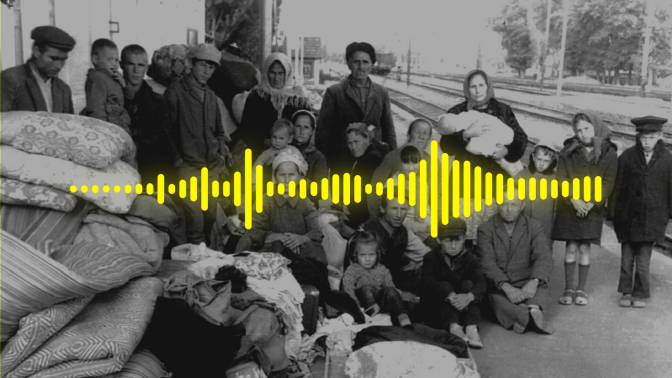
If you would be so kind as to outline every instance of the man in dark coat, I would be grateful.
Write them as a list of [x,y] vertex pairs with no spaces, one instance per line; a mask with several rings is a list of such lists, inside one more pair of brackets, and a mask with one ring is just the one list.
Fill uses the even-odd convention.
[[162,123],[163,101],[159,94],[154,92],[144,78],[149,66],[147,51],[139,45],[128,45],[121,51],[121,66],[126,84],[124,91],[124,105],[131,118],[131,135],[137,147],[138,170],[141,176],[143,184],[153,183],[156,188],[157,175],[164,174],[166,183],[175,183],[173,177],[172,150]]
[[191,73],[171,85],[164,95],[165,104],[164,123],[170,135],[169,141],[174,156],[172,160],[177,171],[177,179],[187,181],[187,196],[183,201],[187,224],[187,241],[192,244],[199,244],[204,241],[211,246],[210,237],[216,218],[216,199],[210,196],[207,210],[202,210],[201,200],[194,202],[190,200],[190,179],[196,177],[197,187],[201,188],[202,168],[208,168],[208,182],[219,181],[219,176],[225,169],[226,156],[228,152],[225,135],[221,121],[221,116],[214,92],[207,87],[207,82],[221,58],[221,54],[214,46],[202,44],[196,47],[192,58],[193,66]]
[[519,199],[516,190],[513,200],[509,200],[506,192],[498,213],[480,226],[478,230],[478,254],[488,286],[488,298],[499,323],[507,329],[512,329],[519,334],[525,332],[529,325],[534,325],[538,332],[549,334],[554,332],[554,327],[544,319],[542,305],[553,267],[552,253],[548,239],[541,223],[522,214],[525,203]]
[[374,132],[376,140],[386,142],[390,150],[397,149],[396,133],[394,127],[389,96],[386,88],[371,81],[369,74],[376,61],[375,51],[369,43],[355,43],[349,45],[346,49],[346,60],[352,74],[339,83],[328,88],[324,96],[320,112],[315,138],[317,149],[324,154],[333,173],[341,173],[348,169],[342,162],[348,161],[349,153],[346,143],[346,136],[345,132],[349,124],[361,122],[376,127]]
[[75,41],[72,37],[62,30],[52,26],[41,26],[34,29],[31,33],[31,37],[34,41],[32,49],[32,56],[26,64],[5,70],[0,74],[1,84],[1,106],[0,111],[45,111],[49,112],[74,114],[74,110],[71,91],[69,86],[57,77],[68,58],[68,54],[75,47]]
[[636,145],[625,150],[618,159],[618,171],[609,208],[609,218],[614,220],[615,231],[622,248],[621,268],[618,291],[624,295],[619,303],[620,307],[645,307],[644,298],[650,298],[649,281],[649,267],[653,243],[663,241],[668,222],[672,215],[672,155],[665,147],[661,131],[666,119],[648,116],[631,120],[636,127],[637,136]]

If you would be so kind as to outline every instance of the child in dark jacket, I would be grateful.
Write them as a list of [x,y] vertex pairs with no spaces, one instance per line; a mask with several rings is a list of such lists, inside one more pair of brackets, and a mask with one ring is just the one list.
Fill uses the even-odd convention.
[[[480,319],[479,303],[486,293],[486,282],[477,258],[465,245],[467,225],[465,221],[459,218],[451,218],[447,225],[439,224],[438,239],[440,246],[427,254],[424,258],[422,275],[425,293],[421,296],[420,306],[429,326],[448,330],[455,335],[462,338],[473,348],[482,348],[483,345],[478,332],[477,324]],[[466,335],[462,327],[466,325]]]
[[665,147],[662,137],[662,127],[666,119],[649,116],[632,120],[637,132],[636,145],[625,150],[619,158],[618,173],[609,208],[609,218],[613,219],[616,233],[622,248],[621,268],[618,291],[623,294],[618,306],[641,308],[645,307],[644,299],[650,297],[649,280],[649,266],[654,242],[663,241],[667,224],[672,215],[672,155]]
[[118,72],[119,66],[119,52],[115,43],[107,39],[97,39],[91,46],[91,60],[95,68],[89,70],[85,85],[86,107],[81,114],[118,125],[130,134],[130,116],[124,107],[124,93],[125,81],[122,75]]
[[[590,244],[600,244],[605,211],[606,200],[611,194],[614,184],[618,167],[617,154],[617,146],[610,141],[611,131],[598,114],[589,110],[576,113],[572,123],[575,136],[565,141],[565,145],[560,154],[557,173],[559,188],[565,180],[571,189],[576,178],[583,185],[585,177],[589,177],[592,184],[598,176],[602,183],[601,198],[596,198],[595,185],[590,185],[590,198],[585,202],[583,186],[580,191],[580,198],[574,198],[574,194],[557,200],[556,212],[551,239],[566,241],[565,258],[565,289],[558,303],[565,305],[588,305],[588,297],[585,290],[590,264]],[[578,254],[578,286],[574,286],[574,278]]]
[[378,262],[380,255],[379,245],[375,234],[367,231],[358,231],[350,239],[346,250],[352,264],[346,269],[343,279],[343,290],[351,296],[361,307],[365,308],[365,312],[372,316],[381,311],[391,313],[393,320],[398,322],[402,327],[410,326],[411,322],[405,308],[399,291],[395,288],[390,271],[383,265]]

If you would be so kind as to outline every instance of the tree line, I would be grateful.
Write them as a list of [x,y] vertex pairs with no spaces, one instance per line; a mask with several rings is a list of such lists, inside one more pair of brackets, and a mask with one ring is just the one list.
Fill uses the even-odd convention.
[[[647,25],[652,27],[650,43],[649,66],[653,75],[663,77],[672,73],[672,6],[649,2],[648,17],[646,0],[568,0],[568,20],[565,59],[565,73],[573,76],[588,75],[595,77],[604,84],[638,85],[641,74],[643,50]],[[505,5],[501,16],[489,20],[494,30],[502,36],[502,45],[506,52],[505,62],[522,77],[531,67],[536,74],[542,71],[542,62],[546,62],[546,53],[555,58],[554,71],[557,71],[562,34],[563,0],[512,0]],[[550,5],[550,20],[548,31],[548,43],[546,46],[546,24]]]

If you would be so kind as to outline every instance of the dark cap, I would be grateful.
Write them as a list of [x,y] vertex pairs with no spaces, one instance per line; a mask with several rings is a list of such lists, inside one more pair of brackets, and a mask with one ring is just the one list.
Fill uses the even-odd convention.
[[58,28],[51,26],[39,26],[32,30],[31,37],[34,41],[41,42],[57,49],[69,52],[73,49],[76,43],[73,37],[72,37],[64,31]]
[[467,226],[465,221],[460,218],[455,218],[451,217],[447,225],[445,225],[441,222],[439,222],[437,235],[439,239],[443,239],[449,237],[455,237],[465,235],[467,230]]
[[636,127],[636,133],[658,132],[662,130],[662,126],[668,121],[667,119],[653,116],[647,116],[643,117],[631,119],[631,121]]
[[371,44],[364,42],[353,42],[346,47],[346,61],[347,63],[355,52],[364,52],[368,54],[371,58],[372,64],[376,64],[376,55],[375,50]]

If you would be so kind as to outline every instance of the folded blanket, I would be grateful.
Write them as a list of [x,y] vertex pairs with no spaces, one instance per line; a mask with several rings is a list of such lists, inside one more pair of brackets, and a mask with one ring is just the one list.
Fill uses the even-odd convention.
[[[151,224],[163,230],[168,230],[176,224],[177,220],[177,216],[174,211],[169,208],[166,204],[159,204],[156,198],[148,195],[138,195],[133,202],[128,214],[138,217],[147,221]],[[165,197],[169,199],[171,197],[167,196]]]
[[132,281],[120,288],[99,295],[77,316],[66,326],[58,332],[15,369],[7,375],[8,378],[31,377],[37,378],[50,377],[58,378],[93,377],[115,373],[122,369],[138,345],[153,314],[156,298],[161,295],[163,286],[160,280],[150,277]]
[[54,305],[43,310],[28,315],[20,320],[18,333],[9,340],[3,348],[1,353],[0,362],[2,369],[0,373],[0,377],[4,377],[16,367],[20,363],[29,356],[54,334],[66,325],[90,303],[94,296],[90,295],[85,297],[76,298]]
[[150,264],[156,271],[161,263],[164,247],[169,243],[169,238],[167,234],[156,230],[147,223],[137,218],[132,217],[128,217],[132,222],[126,220],[114,215],[106,214],[89,214],[84,220],[79,233],[75,239],[74,243],[85,242],[93,242],[124,250],[142,258]]
[[19,325],[19,321],[25,316],[70,299],[101,293],[122,285],[132,278],[151,275],[153,271],[149,264],[128,253],[108,248],[102,245],[82,243],[75,246],[62,246],[54,252],[53,259],[36,250],[12,235],[2,230],[0,234],[2,242],[2,261],[0,265],[2,280],[2,294],[0,298],[0,340],[4,342],[14,335]]
[[[116,213],[126,213],[130,208],[137,194],[133,189],[129,194],[124,191],[125,185],[130,185],[134,189],[136,185],[141,183],[140,176],[136,170],[122,161],[117,161],[103,170],[94,169],[56,158],[47,156],[30,154],[5,145],[0,148],[2,158],[0,162],[1,176],[28,183],[47,186],[69,192],[73,184],[79,188],[84,185],[90,188],[96,184],[100,189],[96,194],[91,189],[85,193],[80,190],[73,194],[92,202],[99,207],[109,212]],[[113,192],[114,185],[119,185],[122,190],[118,193]],[[110,187],[109,193],[105,193],[102,189],[106,184]]]
[[57,189],[50,188],[50,187],[25,183],[7,178],[2,178],[0,181],[0,202],[4,205],[8,204],[23,205],[27,205],[41,207],[68,212],[73,210],[77,202],[76,196]]
[[143,348],[138,348],[129,359],[120,372],[102,377],[100,378],[159,378],[170,377],[171,375],[165,368],[162,362],[152,353],[148,350]]
[[102,169],[121,159],[134,165],[136,147],[130,135],[118,126],[97,119],[76,115],[41,112],[24,112],[8,112],[2,113],[2,122],[1,137],[3,145],[9,145],[32,154],[44,155],[70,161],[88,167]]

